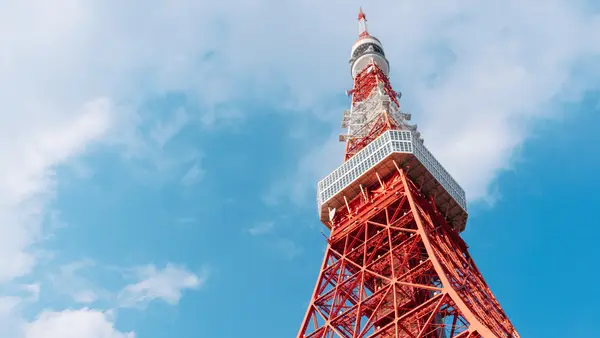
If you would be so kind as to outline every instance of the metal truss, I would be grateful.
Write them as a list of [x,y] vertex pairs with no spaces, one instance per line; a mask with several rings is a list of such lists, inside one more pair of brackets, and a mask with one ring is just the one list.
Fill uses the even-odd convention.
[[400,113],[398,94],[392,89],[388,77],[375,63],[373,61],[354,78],[354,87],[352,91],[352,109],[345,112],[342,122],[342,127],[348,128],[348,134],[340,136],[340,141],[346,141],[345,162],[384,132],[391,129],[399,129],[416,131],[416,125],[409,125],[410,114]]
[[388,78],[378,66],[373,62],[359,73],[354,80],[354,87],[352,90],[352,104],[354,105],[367,99],[375,87],[380,83],[382,84],[385,92],[395,104],[399,106],[397,97],[397,93],[393,90]]
[[389,114],[383,113],[378,116],[364,137],[348,139],[346,145],[345,158],[345,162],[386,131],[389,130],[395,130],[399,128],[395,121],[390,118]]
[[377,184],[364,190],[362,194],[349,201],[344,209],[338,211],[330,224],[332,231],[321,271],[307,312],[297,338],[367,338],[401,338],[433,338],[520,337],[498,303],[474,263],[457,231],[450,226],[432,201],[423,195],[398,164],[394,162],[397,172],[379,180]]

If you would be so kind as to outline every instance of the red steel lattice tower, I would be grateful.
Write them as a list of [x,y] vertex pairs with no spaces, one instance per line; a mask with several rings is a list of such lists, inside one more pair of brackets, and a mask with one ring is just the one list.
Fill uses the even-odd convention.
[[359,37],[353,46],[350,61],[354,87],[348,94],[352,96],[351,109],[344,112],[342,127],[349,130],[339,139],[346,142],[345,162],[318,184],[318,207],[321,220],[331,231],[321,271],[305,317],[299,332],[298,338],[368,337],[387,338],[391,337],[430,338],[520,337],[482,277],[459,234],[465,228],[467,217],[465,193],[425,147],[415,125],[408,124],[411,115],[400,112],[398,100],[401,95],[393,91],[388,79],[389,67],[381,42],[367,32],[365,16],[361,9],[359,15]]

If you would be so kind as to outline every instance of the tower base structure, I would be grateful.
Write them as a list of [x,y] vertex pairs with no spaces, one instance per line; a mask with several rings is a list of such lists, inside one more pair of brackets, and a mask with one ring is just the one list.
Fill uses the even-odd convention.
[[392,160],[396,170],[346,203],[346,208],[338,212],[329,224],[332,230],[321,271],[306,315],[297,338],[369,337],[386,338],[390,337],[433,338],[519,337],[516,331],[487,285],[468,252],[467,247],[455,228],[448,223],[432,197],[427,197],[409,177],[410,169]]

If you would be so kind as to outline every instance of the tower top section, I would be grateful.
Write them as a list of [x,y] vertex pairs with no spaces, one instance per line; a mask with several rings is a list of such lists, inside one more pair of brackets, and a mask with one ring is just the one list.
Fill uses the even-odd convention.
[[389,80],[389,65],[384,53],[381,42],[367,32],[365,15],[361,8],[358,15],[359,32],[358,37],[352,48],[350,62],[353,81],[353,89],[345,92],[352,97],[351,108],[344,111],[341,127],[347,129],[347,133],[339,135],[339,140],[346,143],[344,163],[318,184],[318,204],[321,220],[329,226],[339,221],[343,215],[355,215],[354,202],[360,200],[361,208],[371,203],[369,192],[385,187],[383,180],[397,172],[405,172],[412,182],[417,182],[420,192],[429,196],[438,208],[458,232],[465,228],[467,216],[465,195],[462,189],[425,147],[416,125],[410,123],[411,115],[401,111],[399,101],[400,93],[393,90]]
[[351,74],[354,79],[371,61],[377,65],[383,72],[387,76],[389,72],[389,63],[385,56],[382,45],[379,39],[369,34],[367,28],[367,19],[365,14],[361,7],[358,16],[358,38],[352,47],[350,60],[351,70]]

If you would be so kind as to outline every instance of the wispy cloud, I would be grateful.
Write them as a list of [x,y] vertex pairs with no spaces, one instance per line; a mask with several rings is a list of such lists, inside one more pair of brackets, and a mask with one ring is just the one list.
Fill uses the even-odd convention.
[[290,259],[295,258],[303,252],[303,250],[298,244],[293,241],[289,239],[283,238],[279,238],[274,241],[272,245],[273,245],[274,249],[281,253],[285,258]]
[[41,291],[41,287],[40,283],[34,283],[30,284],[27,284],[21,285],[21,288],[28,293],[29,293],[29,297],[26,297],[25,300],[31,302],[36,302],[39,300],[39,296]]
[[181,179],[181,183],[186,186],[190,186],[195,184],[199,182],[204,174],[204,172],[200,167],[199,163],[200,159],[197,159],[195,163],[192,166],[185,174]]
[[53,293],[63,295],[78,303],[89,304],[93,303],[101,299],[108,300],[112,297],[112,293],[98,286],[93,280],[88,277],[90,270],[94,268],[99,268],[93,260],[89,259],[76,261],[60,266],[58,272],[50,275],[50,280]]
[[338,141],[338,134],[333,134],[324,141],[324,143],[313,148],[307,153],[299,159],[296,171],[293,171],[291,175],[282,178],[281,180],[272,182],[268,189],[263,196],[263,201],[268,205],[276,205],[286,200],[286,198],[299,205],[307,205],[307,203],[313,203],[314,198],[309,198],[308,193],[316,189],[317,182],[343,163],[344,144]]
[[257,223],[253,226],[245,230],[249,233],[254,236],[268,234],[266,233],[271,233],[275,227],[275,222],[271,221],[262,221],[264,222],[259,222]]
[[261,245],[265,245],[270,250],[274,250],[282,257],[289,259],[293,259],[302,253],[302,248],[295,242],[277,233],[276,228],[276,222],[272,221],[263,221],[255,224],[251,227],[243,230],[253,236],[258,237],[262,237]]
[[[59,118],[55,120],[46,115],[39,117],[34,116],[26,117],[34,126],[23,129],[14,115],[10,114],[11,118],[3,119],[0,113],[0,132],[6,140],[12,139],[11,144],[7,144],[0,158],[0,281],[6,281],[29,273],[36,264],[38,257],[30,248],[45,237],[45,232],[42,226],[45,208],[52,199],[55,185],[53,167],[83,152],[87,144],[101,137],[107,130],[110,123],[111,106],[109,100],[101,99],[84,104],[78,116]],[[44,125],[54,125],[55,129],[46,129]],[[14,134],[15,130],[21,130],[19,135]]]
[[99,295],[93,290],[89,289],[85,289],[83,290],[77,291],[72,294],[73,299],[78,303],[87,304],[93,303],[99,300]]
[[182,267],[179,267],[168,263],[163,269],[158,269],[153,265],[149,265],[136,268],[133,272],[134,276],[137,281],[124,287],[118,296],[119,306],[124,307],[145,307],[150,302],[154,300],[161,300],[173,305],[179,302],[183,292],[188,289],[195,289],[202,286],[205,282],[208,276],[208,269],[204,269],[198,274],[193,273]]
[[[81,260],[61,266],[58,273],[52,275],[50,279],[53,293],[67,296],[76,303],[100,305],[108,308],[127,307],[144,308],[152,301],[161,300],[173,305],[177,303],[187,289],[193,290],[202,286],[208,277],[208,269],[204,268],[197,274],[190,271],[182,266],[169,263],[163,268],[158,268],[152,264],[130,268],[110,267],[99,265],[91,260]],[[115,281],[122,280],[125,285],[119,289],[112,288],[108,289],[102,287],[101,281],[108,278]],[[91,278],[89,272],[94,271],[95,278]],[[37,290],[39,294],[39,284]]]
[[177,108],[175,112],[171,114],[170,119],[157,122],[152,128],[149,132],[149,138],[153,140],[157,145],[158,149],[163,149],[171,139],[177,135],[190,120],[188,113],[182,108]]
[[201,180],[204,173],[202,166],[203,152],[194,144],[190,144],[182,141],[181,135],[192,120],[188,111],[182,108],[169,108],[169,100],[165,99],[166,110],[157,112],[149,108],[141,108],[149,111],[138,112],[136,120],[115,135],[110,143],[118,148],[130,167],[134,177],[147,184],[160,186],[178,181],[183,185],[189,186],[195,184]]

